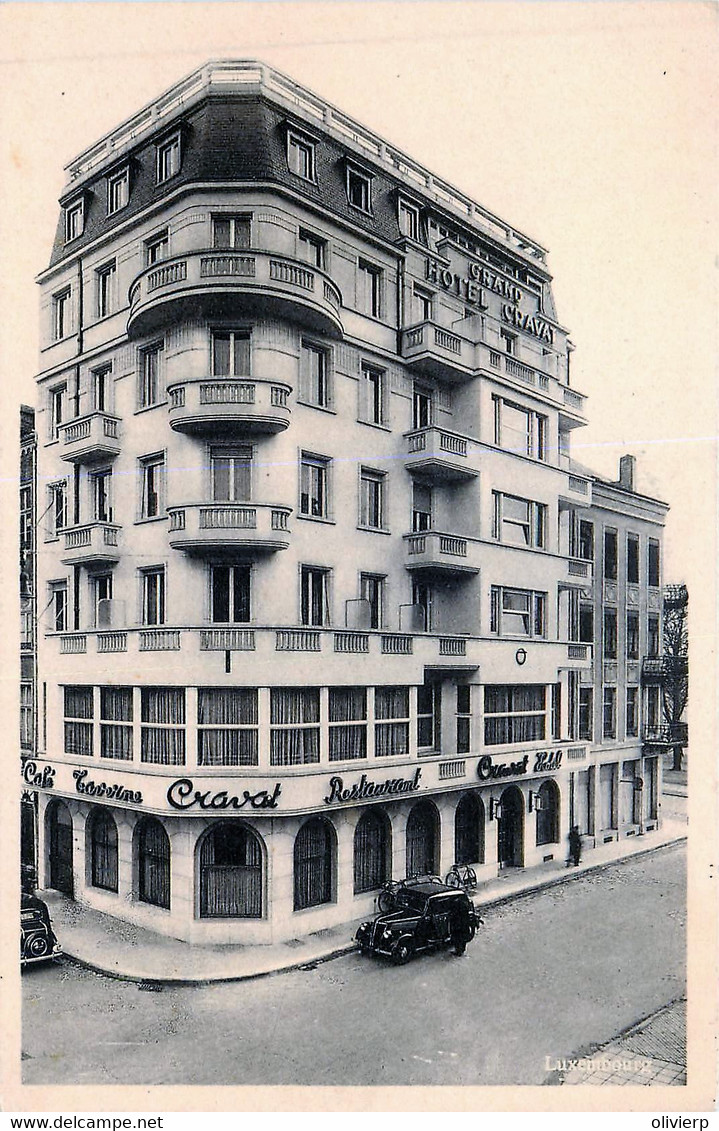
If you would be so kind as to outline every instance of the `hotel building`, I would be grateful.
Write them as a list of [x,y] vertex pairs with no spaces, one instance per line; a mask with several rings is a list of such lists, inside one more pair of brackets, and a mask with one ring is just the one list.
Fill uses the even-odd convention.
[[571,434],[586,423],[585,397],[570,384],[571,343],[557,315],[544,249],[353,120],[279,72],[254,61],[208,63],[70,163],[50,265],[41,275],[41,365],[37,414],[39,465],[39,727],[37,756],[24,764],[25,788],[37,791],[40,883],[128,921],[198,944],[260,944],[297,937],[368,914],[385,878],[446,871],[454,861],[473,863],[481,883],[503,870],[566,857],[569,826],[579,824],[586,848],[657,827],[660,783],[659,691],[661,536],[667,506],[636,491],[634,460],[624,456],[614,483],[571,461]]

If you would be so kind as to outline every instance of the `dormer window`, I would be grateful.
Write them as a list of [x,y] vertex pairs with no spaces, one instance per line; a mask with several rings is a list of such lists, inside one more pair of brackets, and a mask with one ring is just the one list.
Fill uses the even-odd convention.
[[346,189],[349,204],[367,214],[371,213],[371,175],[352,165],[348,164],[347,169]]
[[129,199],[129,166],[125,167],[108,176],[107,180],[108,190],[108,214],[111,215],[125,207],[128,203]]
[[315,181],[315,142],[307,136],[289,128],[287,134],[287,159],[290,172],[308,181]]
[[176,132],[157,143],[157,184],[163,183],[178,173],[181,166],[181,138],[180,131]]
[[84,198],[73,202],[65,207],[65,242],[69,242],[77,238],[83,234],[85,217]]
[[415,206],[404,200],[400,199],[398,209],[398,218],[400,230],[404,236],[416,242],[419,242],[420,228],[420,216],[419,209]]

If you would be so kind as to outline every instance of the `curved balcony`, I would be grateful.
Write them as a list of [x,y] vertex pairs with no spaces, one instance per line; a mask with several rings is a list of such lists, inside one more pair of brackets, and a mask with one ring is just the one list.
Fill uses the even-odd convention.
[[169,508],[169,546],[194,554],[213,553],[224,551],[241,551],[249,554],[270,552],[286,549],[289,544],[290,534],[288,520],[292,508],[277,504],[216,502],[212,503],[195,503]]
[[112,458],[118,455],[121,447],[119,435],[120,420],[103,412],[94,412],[88,415],[72,420],[61,426],[62,442],[61,458],[67,461],[77,463],[90,463],[100,459]]
[[285,430],[289,426],[291,413],[288,402],[291,389],[287,384],[251,378],[195,378],[174,382],[168,388],[170,426],[175,430],[190,434],[197,434],[239,431],[274,434]]
[[130,312],[127,325],[128,336],[135,337],[151,332],[166,323],[197,315],[240,317],[260,315],[294,320],[314,331],[336,338],[344,336],[340,313],[342,298],[339,289],[327,274],[294,258],[258,251],[241,252],[206,250],[175,257],[145,269],[133,282],[129,294]]

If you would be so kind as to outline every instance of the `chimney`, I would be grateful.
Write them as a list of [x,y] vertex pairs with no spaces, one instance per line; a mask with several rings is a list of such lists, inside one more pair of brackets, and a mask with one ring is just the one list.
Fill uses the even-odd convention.
[[636,459],[634,456],[628,454],[620,457],[619,466],[619,485],[630,491],[635,491]]

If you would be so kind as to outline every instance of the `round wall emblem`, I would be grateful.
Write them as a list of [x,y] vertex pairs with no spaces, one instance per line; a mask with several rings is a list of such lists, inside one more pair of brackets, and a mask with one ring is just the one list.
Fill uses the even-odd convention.
[[515,658],[518,665],[522,666],[526,662],[527,656],[527,651],[523,648],[519,648],[515,654]]

